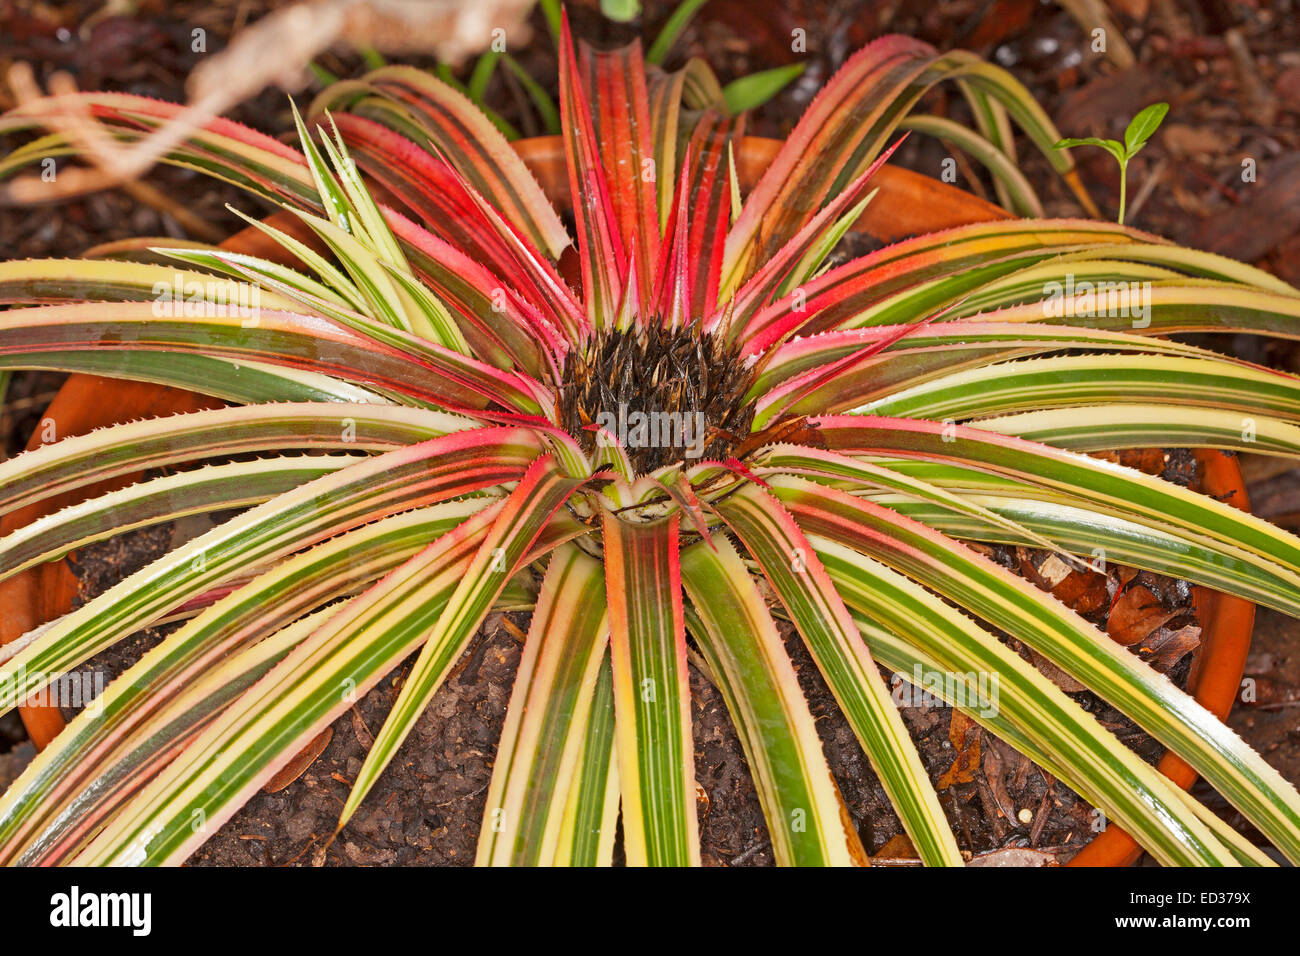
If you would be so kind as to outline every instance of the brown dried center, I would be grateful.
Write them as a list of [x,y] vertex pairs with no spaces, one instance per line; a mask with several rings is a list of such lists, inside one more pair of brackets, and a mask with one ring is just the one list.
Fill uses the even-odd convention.
[[718,337],[700,333],[697,327],[674,330],[658,327],[624,331],[599,330],[567,359],[560,397],[561,422],[590,455],[605,438],[586,426],[598,425],[623,447],[637,473],[644,474],[669,464],[727,457],[749,431],[755,408],[743,399],[753,379],[737,352]]

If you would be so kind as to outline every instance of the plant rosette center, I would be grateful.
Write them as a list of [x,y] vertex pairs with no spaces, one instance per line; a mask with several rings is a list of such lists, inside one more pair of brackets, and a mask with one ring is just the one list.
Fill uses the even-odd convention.
[[724,337],[704,332],[695,324],[678,329],[653,324],[626,329],[597,329],[566,360],[560,390],[559,413],[562,428],[576,440],[595,465],[612,476],[602,484],[602,505],[631,521],[654,520],[670,512],[696,489],[713,485],[728,472],[723,465],[742,450],[755,414],[754,403],[745,399],[754,377],[752,369]]

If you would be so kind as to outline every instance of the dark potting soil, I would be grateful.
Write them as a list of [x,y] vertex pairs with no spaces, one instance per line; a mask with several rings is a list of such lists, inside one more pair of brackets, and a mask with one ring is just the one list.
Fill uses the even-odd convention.
[[[527,613],[490,616],[354,819],[332,840],[337,815],[413,660],[405,661],[337,721],[323,752],[298,779],[276,793],[260,791],[196,852],[189,865],[455,865],[472,863],[497,744],[528,621]],[[960,713],[928,702],[900,709],[962,847],[987,862],[1016,854],[1016,862],[1041,863],[1066,860],[1094,835],[1099,819],[1087,802]],[[742,748],[719,693],[695,667],[690,668],[699,818],[704,862],[714,865],[773,865],[767,829]],[[875,773],[797,634],[787,624],[782,631],[816,722],[826,756],[866,849],[880,864],[909,865],[916,857]],[[1185,685],[1197,631],[1187,587],[1166,578],[1110,566],[1103,574],[1075,571],[1062,575],[1045,552],[1001,547],[981,550],[1044,587],[1054,577],[1059,593],[1074,574],[1086,577],[1073,606],[1104,629],[1125,595],[1145,586],[1162,608],[1144,621],[1160,620],[1134,647],[1148,658],[1176,633],[1187,647],[1181,656],[1153,661]],[[81,603],[207,527],[204,518],[146,529],[86,548],[68,559],[79,582]],[[1003,637],[1149,762],[1159,758],[1162,748],[1119,713],[1014,642]],[[176,625],[136,633],[88,662],[84,669],[112,680]],[[1166,455],[1159,473],[1187,479],[1195,464],[1188,453]],[[881,669],[883,677],[899,689],[899,678]],[[1099,587],[1108,599],[1096,602]]]

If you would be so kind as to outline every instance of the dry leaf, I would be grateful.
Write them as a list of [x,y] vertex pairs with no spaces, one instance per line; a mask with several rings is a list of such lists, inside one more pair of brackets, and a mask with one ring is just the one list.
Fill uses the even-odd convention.
[[1196,649],[1201,644],[1201,629],[1199,625],[1191,625],[1176,629],[1161,628],[1143,642],[1140,648],[1141,656],[1159,671],[1166,672],[1188,653]]
[[1074,571],[1051,590],[1054,597],[1081,615],[1088,615],[1100,610],[1108,603],[1110,596],[1106,575],[1090,571]]
[[1039,575],[1046,581],[1050,588],[1055,588],[1061,581],[1072,573],[1074,569],[1055,554],[1049,554],[1038,568]]
[[878,852],[871,855],[871,860],[896,859],[918,859],[918,853],[906,833],[896,835],[887,842]]
[[1146,639],[1156,630],[1180,612],[1167,610],[1156,596],[1148,589],[1140,585],[1136,585],[1123,592],[1112,608],[1107,623],[1107,633],[1120,644],[1130,646]]
[[960,711],[954,710],[948,738],[957,752],[953,763],[936,784],[936,789],[943,790],[955,784],[969,783],[973,782],[981,764],[980,728],[977,723]]

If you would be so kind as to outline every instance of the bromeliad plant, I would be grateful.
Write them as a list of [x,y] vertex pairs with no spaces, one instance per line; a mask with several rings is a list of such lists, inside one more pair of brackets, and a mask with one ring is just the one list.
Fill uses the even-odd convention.
[[[198,245],[159,250],[189,268],[146,262],[13,262],[0,267],[0,325],[0,367],[92,371],[194,388],[232,403],[227,408],[125,424],[53,443],[0,464],[0,507],[10,510],[113,475],[216,458],[56,512],[0,540],[0,570],[10,575],[92,540],[192,512],[248,508],[3,652],[0,704],[7,709],[136,629],[168,618],[188,618],[67,727],[0,799],[0,859],[10,863],[179,863],[313,737],[412,652],[420,652],[341,812],[352,816],[489,611],[533,609],[486,803],[479,863],[609,863],[619,813],[631,864],[699,862],[687,665],[690,642],[726,701],[751,766],[780,864],[864,862],[776,623],[791,621],[841,705],[925,863],[958,864],[963,858],[879,670],[999,677],[997,707],[969,705],[970,715],[1084,795],[1165,864],[1267,864],[1268,859],[1145,763],[995,635],[1004,630],[1115,705],[1204,776],[1291,860],[1300,860],[1300,797],[1281,776],[1189,695],[1062,605],[960,541],[1028,544],[1150,568],[1300,615],[1300,540],[1226,504],[1085,454],[1150,443],[1300,454],[1300,381],[1164,337],[1185,330],[1297,335],[1300,292],[1255,269],[1116,225],[1079,220],[999,221],[911,239],[830,268],[827,257],[864,207],[887,139],[923,91],[944,78],[960,82],[991,116],[1013,115],[1047,153],[1059,137],[1015,81],[972,58],[891,36],[857,53],[821,94],[743,202],[732,162],[741,132],[693,65],[674,75],[645,69],[639,49],[578,53],[564,36],[561,107],[580,283],[572,289],[557,265],[570,244],[563,220],[494,126],[453,89],[418,71],[390,67],[326,91],[310,111],[326,129],[300,153],[232,123],[215,122],[170,156],[288,206],[329,253],[265,224],[301,269]],[[127,141],[161,125],[175,108],[125,95],[86,95],[78,101]],[[1112,309],[1090,308],[1082,295],[1046,308],[1049,287],[1109,287]],[[56,134],[18,150],[2,172],[70,149]],[[10,112],[0,133],[36,125],[42,106]]]

